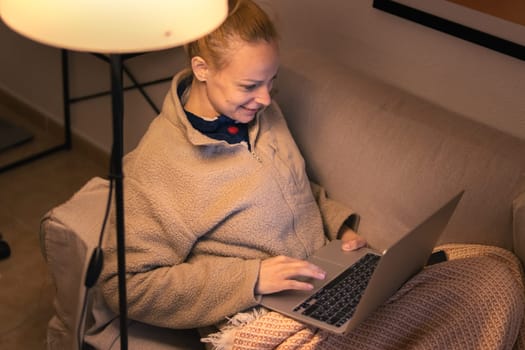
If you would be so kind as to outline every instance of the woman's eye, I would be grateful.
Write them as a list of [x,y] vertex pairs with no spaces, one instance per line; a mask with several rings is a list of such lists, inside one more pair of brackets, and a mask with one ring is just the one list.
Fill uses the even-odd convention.
[[251,91],[255,89],[258,86],[255,84],[252,84],[248,85],[243,85],[242,88],[247,91]]

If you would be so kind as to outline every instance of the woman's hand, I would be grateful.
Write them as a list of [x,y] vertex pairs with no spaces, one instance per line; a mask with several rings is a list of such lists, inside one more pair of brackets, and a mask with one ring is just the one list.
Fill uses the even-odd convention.
[[[259,295],[269,294],[286,290],[311,290],[313,287],[312,283],[304,282],[305,277],[323,280],[327,274],[317,266],[306,261],[283,256],[277,256],[262,261],[260,269],[259,276],[255,289],[255,293]],[[356,250],[367,245],[367,240],[346,226],[341,232],[342,249],[346,251]]]
[[342,246],[341,246],[344,251],[349,251],[356,250],[360,248],[365,247],[367,243],[366,239],[359,235],[351,229],[345,226],[340,236],[342,242]]
[[313,289],[313,285],[309,283],[298,280],[298,278],[312,278],[321,280],[325,278],[326,273],[315,265],[303,260],[282,256],[277,256],[261,261],[259,276],[255,289],[255,293],[259,295],[269,294],[285,290],[309,290]]

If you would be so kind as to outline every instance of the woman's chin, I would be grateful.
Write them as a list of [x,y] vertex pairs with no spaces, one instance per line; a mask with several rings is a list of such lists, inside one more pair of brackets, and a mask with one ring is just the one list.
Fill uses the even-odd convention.
[[232,118],[233,119],[241,123],[247,123],[251,122],[254,119],[257,112],[258,111],[247,111],[245,110],[241,113],[239,113]]

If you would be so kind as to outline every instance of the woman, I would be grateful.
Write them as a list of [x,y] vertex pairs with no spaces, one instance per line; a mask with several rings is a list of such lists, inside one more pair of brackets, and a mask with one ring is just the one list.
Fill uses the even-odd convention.
[[[261,295],[289,289],[307,290],[312,288],[311,284],[297,280],[300,276],[324,279],[324,270],[303,260],[329,240],[342,239],[341,249],[352,250],[366,245],[366,241],[344,224],[354,214],[351,210],[327,198],[323,190],[308,181],[303,160],[289,132],[279,108],[271,99],[271,91],[279,69],[278,40],[274,26],[265,13],[251,0],[230,1],[230,16],[218,30],[187,46],[191,69],[176,75],[160,115],[153,122],[136,149],[125,157],[126,237],[128,312],[131,319],[166,328],[195,328],[219,324],[227,317],[256,306]],[[106,263],[100,285],[106,300],[112,309],[118,310],[116,247],[113,234],[108,234],[105,251]],[[504,335],[512,338],[517,333],[515,329]]]

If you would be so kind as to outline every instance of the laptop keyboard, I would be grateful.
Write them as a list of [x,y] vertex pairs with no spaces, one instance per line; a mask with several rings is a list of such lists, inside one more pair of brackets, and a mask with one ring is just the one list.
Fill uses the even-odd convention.
[[310,317],[337,327],[341,326],[351,318],[374,270],[381,256],[369,253],[361,258],[353,265],[342,273],[336,278],[313,295],[300,305],[293,310],[299,312]]

